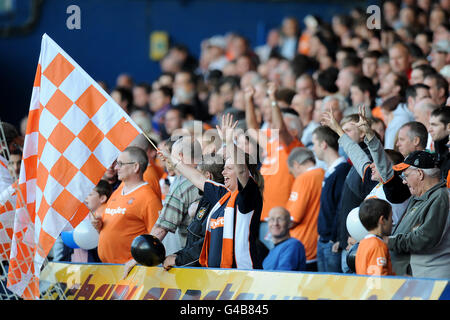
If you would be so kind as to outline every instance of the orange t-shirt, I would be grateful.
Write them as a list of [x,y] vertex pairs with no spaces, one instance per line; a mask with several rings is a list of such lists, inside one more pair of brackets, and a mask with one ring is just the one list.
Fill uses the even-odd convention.
[[159,212],[162,208],[162,204],[153,191],[150,186],[146,183],[140,186],[124,195],[122,194],[123,188],[123,182],[113,193],[108,201],[102,214],[103,225],[99,235],[98,254],[102,262],[107,263],[125,263],[132,258],[131,251],[131,242],[138,236],[144,234],[149,234],[158,217]]
[[149,165],[151,165],[153,167],[157,174],[159,180],[165,173],[165,171],[164,167],[160,161],[160,159],[158,158],[155,160],[157,161],[149,160]]
[[299,54],[308,55],[310,50],[310,41],[311,37],[310,33],[305,31],[306,32],[303,32],[299,38],[298,45],[298,52]]
[[355,264],[356,270],[356,274],[363,275],[376,275],[374,276],[396,275],[392,270],[391,260],[388,248],[385,242],[381,239],[373,234],[369,234],[364,239],[360,241],[356,254]]
[[161,188],[159,183],[160,177],[155,165],[148,165],[143,175],[143,180],[148,183],[160,200],[162,199]]
[[450,188],[450,169],[447,176],[447,188]]
[[376,107],[372,109],[372,115],[373,117],[381,119],[385,124],[386,125],[387,125],[385,120],[384,117],[381,106],[376,106]]
[[295,138],[288,147],[276,139],[270,139],[267,144],[267,155],[262,164],[261,169],[261,174],[264,178],[263,207],[261,215],[261,221],[264,221],[268,216],[268,214],[271,208],[285,205],[289,197],[294,178],[292,174],[290,174],[287,161],[290,151],[296,147],[302,147],[304,146],[301,141]]
[[299,224],[289,231],[291,236],[297,239],[304,245],[307,261],[316,259],[317,255],[317,247],[318,235],[317,224],[320,207],[320,199],[325,171],[321,168],[313,168],[298,176],[293,183],[290,195],[285,207],[290,213],[291,217],[295,223]]

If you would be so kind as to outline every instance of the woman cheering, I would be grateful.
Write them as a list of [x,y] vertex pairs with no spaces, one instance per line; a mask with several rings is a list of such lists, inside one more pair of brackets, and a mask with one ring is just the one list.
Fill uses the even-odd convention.
[[205,267],[251,269],[262,269],[262,261],[265,257],[258,254],[258,234],[260,217],[262,206],[262,197],[263,179],[257,169],[256,160],[251,158],[234,144],[233,140],[234,136],[233,131],[238,122],[233,123],[233,116],[228,114],[222,117],[221,127],[216,127],[223,141],[225,164],[223,172],[224,185],[209,180],[196,169],[185,165],[174,155],[170,155],[159,152],[160,157],[181,174],[191,181],[195,186],[204,192],[204,197],[214,206],[211,210],[208,217],[206,234],[199,260],[201,265]]

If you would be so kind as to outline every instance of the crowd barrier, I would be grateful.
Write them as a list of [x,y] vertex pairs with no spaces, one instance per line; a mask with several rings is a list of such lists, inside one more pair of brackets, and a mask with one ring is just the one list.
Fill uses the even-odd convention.
[[276,272],[253,270],[186,268],[173,268],[169,272],[160,267],[152,267],[136,266],[125,280],[122,279],[124,265],[104,264],[79,264],[50,262],[42,271],[40,281],[41,299],[94,300],[310,300],[324,299],[337,300],[408,300],[412,299],[425,300],[449,300],[450,286],[447,279],[423,279],[403,277],[373,277],[335,274],[296,272]]

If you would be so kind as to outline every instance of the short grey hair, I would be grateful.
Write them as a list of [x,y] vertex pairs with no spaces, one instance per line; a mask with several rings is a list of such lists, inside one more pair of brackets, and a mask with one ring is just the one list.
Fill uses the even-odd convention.
[[315,164],[316,162],[314,154],[311,150],[305,147],[295,147],[291,152],[288,157],[288,165],[289,167],[293,167],[295,161],[299,164],[301,164],[307,161],[311,161]]
[[146,171],[148,164],[148,158],[146,153],[142,148],[135,146],[129,146],[122,152],[127,152],[129,155],[131,160],[137,163],[138,163],[139,167],[140,174],[142,174]]
[[291,120],[295,120],[293,121],[289,121],[287,125],[288,125],[288,129],[292,129],[297,130],[297,137],[300,141],[301,140],[303,132],[303,126],[300,120],[300,117],[290,113],[284,113],[283,115],[283,119]]
[[431,168],[425,169],[412,166],[410,166],[410,168],[418,170],[422,170],[424,173],[424,175],[428,176],[430,178],[439,179],[441,176],[441,169],[439,168]]
[[342,96],[338,94],[333,94],[335,95],[326,96],[322,101],[321,109],[323,110],[325,103],[335,100],[338,101],[339,105],[339,109],[343,112],[345,109],[349,107],[349,105]]
[[202,149],[200,144],[196,138],[189,136],[182,136],[173,144],[172,149],[172,153],[182,153],[185,159],[186,164],[200,163],[202,159]]

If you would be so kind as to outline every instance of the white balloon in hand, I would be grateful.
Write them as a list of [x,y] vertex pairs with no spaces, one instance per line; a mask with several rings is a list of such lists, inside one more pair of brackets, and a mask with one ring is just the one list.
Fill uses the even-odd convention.
[[86,218],[74,229],[73,236],[75,242],[79,247],[83,249],[88,250],[96,248],[98,244],[99,234],[92,225],[89,218]]
[[359,207],[355,207],[357,208],[352,209],[348,215],[347,218],[346,223],[347,229],[351,237],[355,239],[358,242],[362,240],[368,233],[366,229],[362,224],[359,217]]

